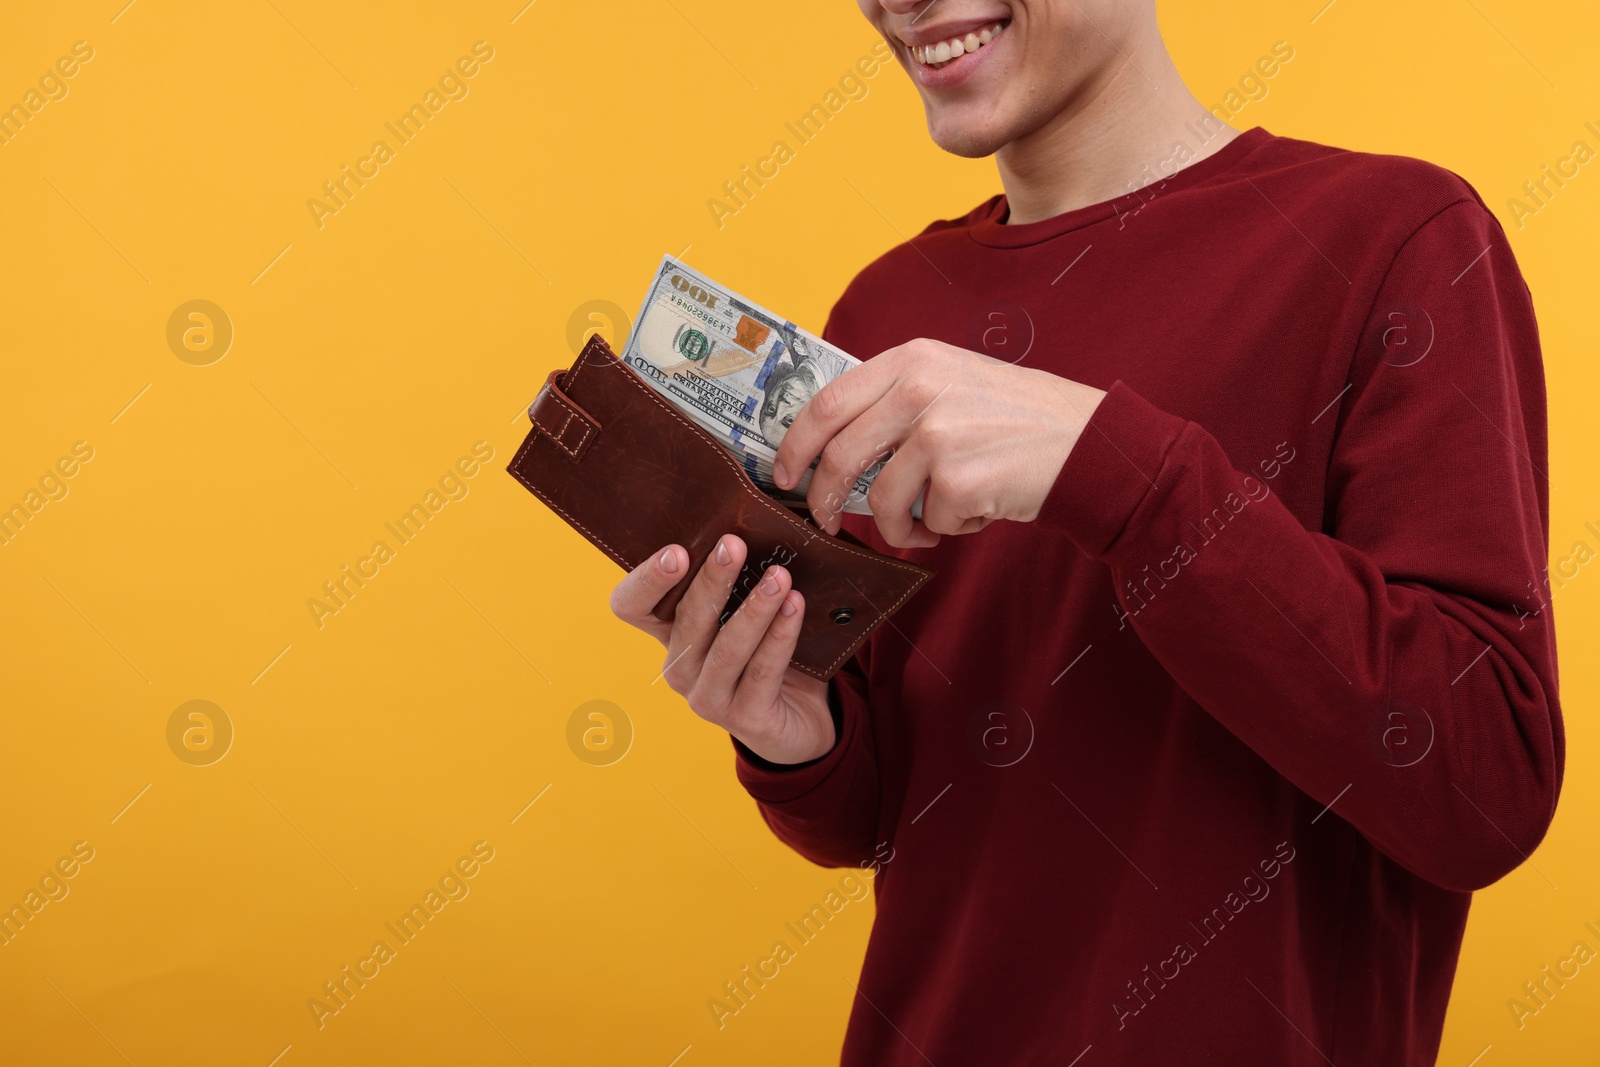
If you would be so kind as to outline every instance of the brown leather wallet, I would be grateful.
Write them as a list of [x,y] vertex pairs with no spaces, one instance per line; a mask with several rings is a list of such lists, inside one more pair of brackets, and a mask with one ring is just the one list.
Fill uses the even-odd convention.
[[828,536],[810,521],[764,494],[720,443],[623,366],[600,335],[592,336],[569,370],[553,372],[530,408],[533,428],[507,468],[511,474],[558,515],[625,569],[631,570],[667,544],[683,544],[691,558],[686,577],[662,599],[654,614],[665,622],[721,536],[732,532],[747,542],[747,559],[723,613],[724,622],[773,564],[785,565],[806,602],[804,625],[790,665],[819,679],[829,679],[876,627],[903,605],[933,574],[932,569],[875,552],[846,534]]

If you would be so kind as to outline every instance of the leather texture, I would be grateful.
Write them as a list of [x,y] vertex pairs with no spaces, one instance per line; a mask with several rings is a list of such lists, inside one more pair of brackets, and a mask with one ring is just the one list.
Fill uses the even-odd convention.
[[897,610],[935,573],[929,568],[875,552],[847,535],[831,536],[759,490],[736,461],[716,440],[653,390],[616,358],[602,337],[592,336],[569,370],[553,372],[529,410],[533,428],[508,467],[511,474],[559,516],[622,567],[630,571],[667,544],[684,545],[691,559],[687,575],[659,604],[654,614],[665,622],[721,536],[732,532],[748,543],[747,559],[724,611],[724,621],[774,564],[784,565],[807,603],[803,627],[791,665],[814,678],[829,679],[874,629]]

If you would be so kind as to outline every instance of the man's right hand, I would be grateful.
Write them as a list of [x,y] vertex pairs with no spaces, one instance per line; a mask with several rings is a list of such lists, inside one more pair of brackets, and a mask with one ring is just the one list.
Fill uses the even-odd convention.
[[724,626],[718,623],[748,553],[744,541],[731,533],[722,537],[678,604],[672,622],[663,622],[651,614],[663,596],[681,580],[688,565],[688,552],[679,545],[668,545],[622,579],[609,600],[615,616],[659,639],[668,649],[663,677],[697,715],[726,730],[757,755],[774,764],[797,764],[824,756],[836,741],[826,683],[788,667],[802,627],[805,604],[785,567],[772,566]]

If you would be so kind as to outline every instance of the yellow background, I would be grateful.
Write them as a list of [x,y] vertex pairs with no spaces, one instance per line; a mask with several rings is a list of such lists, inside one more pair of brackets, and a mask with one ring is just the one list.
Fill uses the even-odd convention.
[[[289,0],[17,4],[0,39],[0,104],[19,99],[78,39],[96,54],[1,152],[0,507],[19,502],[78,440],[95,455],[0,553],[4,737],[0,745],[0,903],[19,901],[78,840],[96,855],[0,954],[0,1063],[244,1065],[378,1063],[812,1064],[834,1060],[872,915],[854,903],[719,1032],[706,1002],[839,881],[778,845],[732,778],[729,744],[659,684],[660,651],[609,618],[605,595],[619,573],[502,472],[527,423],[517,417],[549,369],[569,362],[568,317],[588,300],[613,300],[632,314],[656,258],[668,251],[815,330],[855,270],[932,219],[960,213],[998,189],[991,163],[947,158],[927,141],[917,98],[899,70],[885,70],[743,210],[716,228],[705,202],[817,102],[876,40],[849,0],[795,6],[716,0],[510,0],[351,5]],[[1282,39],[1297,53],[1236,122],[1354,148],[1418,155],[1459,171],[1506,221],[1505,201],[1600,122],[1593,4],[1439,1],[1173,0],[1161,13],[1180,70],[1209,103]],[[1557,595],[1570,771],[1555,829],[1534,860],[1477,899],[1440,1061],[1461,1066],[1596,1062],[1600,964],[1590,965],[1519,1031],[1505,1003],[1600,921],[1594,660],[1600,568],[1591,564]],[[1593,164],[1511,238],[1538,303],[1550,386],[1554,556],[1564,556],[1600,513],[1594,453],[1594,256],[1600,177]],[[480,839],[496,850],[469,888],[320,1030],[307,1004]],[[480,39],[495,57],[320,230],[306,204]],[[496,458],[320,630],[305,603],[367,550],[480,439]],[[193,298],[216,302],[236,331],[230,351],[208,367],[180,362],[165,341],[169,315]],[[167,746],[168,717],[195,698],[224,708],[236,735],[220,763],[192,767]],[[635,738],[620,763],[592,767],[568,749],[567,718],[590,699],[624,708]]]

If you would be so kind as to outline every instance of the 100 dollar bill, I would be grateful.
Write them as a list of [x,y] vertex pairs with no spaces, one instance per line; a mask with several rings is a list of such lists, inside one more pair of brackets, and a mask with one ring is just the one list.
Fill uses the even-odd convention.
[[[653,388],[720,441],[764,492],[791,506],[804,507],[810,470],[793,490],[780,490],[772,480],[772,465],[781,442],[796,414],[819,390],[861,362],[715,282],[669,255],[663,258],[642,305],[622,356],[623,362]],[[859,476],[841,511],[870,515],[865,495],[884,458],[878,456]]]

